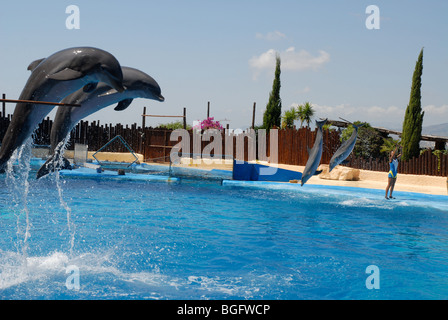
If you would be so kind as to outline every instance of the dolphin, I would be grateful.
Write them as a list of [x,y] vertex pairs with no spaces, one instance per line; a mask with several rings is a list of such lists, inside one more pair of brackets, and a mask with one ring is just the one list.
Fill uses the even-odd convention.
[[316,125],[318,130],[316,137],[315,142],[311,150],[308,148],[309,157],[306,164],[305,168],[302,174],[301,185],[302,187],[313,175],[321,173],[316,171],[320,163],[322,155],[323,141],[323,133],[322,129],[328,119],[325,119],[321,121],[316,121]]
[[330,161],[329,168],[329,172],[330,172],[338,165],[343,162],[349,156],[353,149],[356,143],[358,132],[358,128],[366,124],[364,123],[357,125],[351,123],[354,128],[354,130],[350,138],[343,142],[336,152],[335,152]]
[[[120,92],[124,90],[122,83],[122,72],[120,64],[114,56],[103,50],[91,47],[75,47],[59,51],[46,58],[37,60],[31,63],[28,68],[32,72],[20,95],[20,100],[58,102],[68,95],[83,87],[87,91],[93,90],[98,82],[105,82]],[[13,116],[2,142],[0,152],[0,172],[4,171],[7,162],[15,150],[23,144],[32,134],[38,125],[55,106],[49,105],[38,105],[30,103],[17,103]]]
[[125,110],[131,103],[134,98],[145,98],[163,102],[164,98],[161,94],[161,90],[158,84],[152,77],[141,71],[130,67],[122,67],[124,91],[120,93],[115,89],[105,83],[101,83],[91,92],[85,92],[82,88],[63,99],[61,103],[81,104],[81,107],[59,107],[56,114],[52,127],[50,135],[52,155],[39,170],[37,174],[37,179],[56,169],[69,168],[69,164],[68,160],[64,159],[61,154],[66,138],[79,121],[89,115],[113,104],[118,103],[114,110],[119,111]]

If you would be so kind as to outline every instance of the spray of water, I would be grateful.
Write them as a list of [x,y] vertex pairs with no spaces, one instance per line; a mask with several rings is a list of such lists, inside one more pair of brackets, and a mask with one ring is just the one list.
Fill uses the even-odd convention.
[[72,214],[72,210],[64,199],[60,176],[59,171],[56,171],[55,179],[60,203],[66,212],[67,225],[68,231],[70,235],[69,246],[69,251],[71,257],[73,253],[73,252],[75,237],[76,226],[75,225],[71,218]]
[[[60,176],[59,170],[55,170],[55,180],[59,198],[60,203],[66,212],[67,225],[68,231],[70,235],[69,244],[69,253],[71,257],[73,255],[73,251],[75,239],[75,234],[76,228],[75,223],[71,220],[72,214],[72,210],[64,199],[62,186]],[[53,167],[58,168],[62,167],[64,163],[64,157],[63,159],[64,152],[67,146],[67,143],[70,139],[70,135],[68,135],[65,140],[59,143],[55,150],[57,155],[54,159]]]
[[[28,197],[30,190],[30,186],[29,177],[31,169],[32,145],[32,138],[29,138],[21,147],[15,150],[11,158],[8,162],[6,172],[6,183],[11,199],[10,207],[16,218],[17,229],[16,233],[17,239],[15,245],[17,252],[22,254],[23,259],[26,265],[28,254],[28,241],[31,236],[31,230],[32,224],[30,220],[30,211],[28,201]],[[65,210],[69,235],[69,253],[72,257],[75,239],[75,225],[72,219],[72,211],[69,205],[64,199],[63,181],[60,177],[58,169],[56,169],[55,182],[61,207]],[[58,154],[54,159],[53,168],[61,168],[65,162],[63,156],[69,136],[56,148]]]
[[[11,205],[14,211],[17,223],[17,241],[16,246],[17,250],[22,252],[23,258],[26,262],[28,247],[28,240],[31,236],[30,231],[31,227],[28,204],[29,185],[29,181],[28,179],[31,168],[30,169],[31,151],[32,141],[30,137],[19,149],[15,150],[10,160],[8,161],[6,173],[6,183],[11,195],[12,202]],[[23,217],[25,221],[25,225],[23,228]]]

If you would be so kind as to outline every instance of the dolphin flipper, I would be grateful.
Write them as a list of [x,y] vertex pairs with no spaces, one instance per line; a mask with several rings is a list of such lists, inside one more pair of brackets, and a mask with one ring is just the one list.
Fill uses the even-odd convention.
[[314,174],[314,175],[318,175],[321,174],[323,170],[316,170]]
[[56,80],[65,81],[69,80],[73,80],[78,79],[84,76],[83,73],[69,68],[66,68],[62,70],[48,76],[48,78]]
[[133,99],[125,99],[121,101],[120,101],[116,107],[113,109],[116,111],[120,111],[124,110],[132,103]]

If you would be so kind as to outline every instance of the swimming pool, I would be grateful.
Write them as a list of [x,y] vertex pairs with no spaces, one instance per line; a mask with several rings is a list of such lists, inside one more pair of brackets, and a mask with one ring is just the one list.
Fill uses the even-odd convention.
[[[62,176],[58,180],[54,175],[37,181],[30,177],[28,188],[12,187],[3,174],[0,178],[0,299],[445,299],[448,295],[448,204],[446,196],[433,196],[396,191],[396,200],[386,201],[382,190],[271,183],[252,183],[187,180],[175,181],[157,181],[125,180]],[[379,267],[380,289],[368,289],[366,268],[371,265]],[[17,193],[15,201],[11,202],[11,192]],[[27,225],[30,233],[25,240]]]

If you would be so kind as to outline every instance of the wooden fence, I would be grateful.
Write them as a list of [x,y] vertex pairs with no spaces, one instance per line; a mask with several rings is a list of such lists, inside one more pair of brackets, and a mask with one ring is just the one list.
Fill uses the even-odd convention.
[[[172,130],[143,127],[134,124],[124,126],[120,124],[102,124],[98,121],[89,122],[85,121],[80,121],[71,133],[68,149],[72,149],[75,143],[87,144],[90,150],[98,150],[117,135],[121,135],[135,152],[143,154],[145,161],[153,161],[168,162],[172,148],[181,140],[170,141]],[[308,158],[307,148],[313,148],[316,132],[304,127],[298,130],[290,129],[278,130],[278,163],[304,166]],[[438,157],[427,151],[417,158],[399,164],[398,173],[425,175],[448,176],[448,155],[442,155]],[[244,144],[240,143],[236,135],[232,135],[223,130],[221,134],[222,142],[222,154],[227,154],[231,149],[231,157],[241,160],[249,160],[249,144],[254,143],[255,149],[259,155],[258,142],[249,137],[243,138]],[[347,166],[360,169],[386,172],[389,171],[388,159],[381,160],[356,158],[351,155]],[[324,148],[321,163],[328,164],[332,156],[340,145],[340,134],[336,131],[325,130],[323,140]],[[39,126],[34,135],[34,143],[38,145],[49,145],[52,120],[46,118]],[[210,142],[199,139],[200,147],[194,148],[194,135],[192,130],[189,131],[190,147],[189,153],[194,153],[198,149],[203,150]],[[0,117],[0,140],[4,135],[11,119],[11,115],[3,116],[3,113]],[[104,151],[123,152],[128,152],[127,148],[118,142],[113,143]],[[266,141],[261,144],[262,148],[266,147],[266,155],[270,157],[270,142],[268,133]],[[226,141],[232,143],[231,148],[226,148]],[[211,151],[212,155],[217,152]],[[188,153],[185,149],[181,151]]]
[[[398,168],[398,173],[408,174],[440,176],[447,177],[448,175],[448,155],[444,155],[442,154],[438,156],[434,155],[431,150],[427,150],[417,158],[414,158],[407,161],[400,161]],[[356,158],[351,156],[346,166],[365,170],[389,172],[389,166],[388,159],[370,159],[366,160],[361,158]]]

